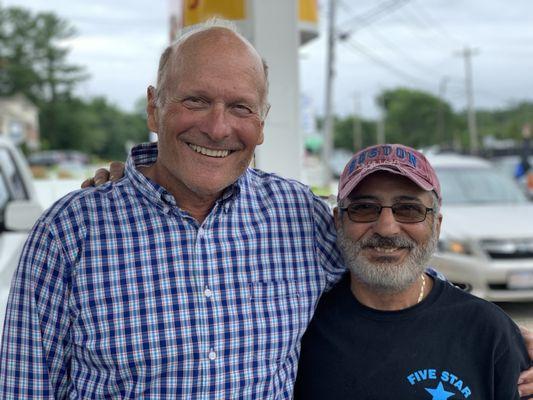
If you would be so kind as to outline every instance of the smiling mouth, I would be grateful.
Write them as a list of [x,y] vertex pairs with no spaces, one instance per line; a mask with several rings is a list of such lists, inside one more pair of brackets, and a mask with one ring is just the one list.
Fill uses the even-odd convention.
[[233,152],[229,150],[218,150],[210,149],[200,146],[193,144],[188,143],[188,145],[191,149],[197,153],[207,156],[215,158],[223,158],[228,156],[228,155]]
[[396,251],[401,250],[404,248],[402,247],[373,247],[372,249],[379,252],[386,253],[392,253]]

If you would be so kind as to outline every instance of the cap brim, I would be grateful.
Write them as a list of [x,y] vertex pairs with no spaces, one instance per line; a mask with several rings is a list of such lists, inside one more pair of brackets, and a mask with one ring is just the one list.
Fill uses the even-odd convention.
[[418,186],[424,190],[429,191],[434,190],[433,185],[421,178],[416,175],[396,166],[390,165],[380,164],[366,170],[360,173],[357,177],[352,180],[339,192],[338,197],[338,201],[341,202],[347,198],[362,180],[371,174],[380,171],[384,171],[389,172],[406,177],[412,181]]

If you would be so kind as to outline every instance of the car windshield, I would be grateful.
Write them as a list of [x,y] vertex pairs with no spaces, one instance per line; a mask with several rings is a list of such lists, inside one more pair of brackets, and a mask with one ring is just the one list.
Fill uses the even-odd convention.
[[446,204],[477,204],[506,203],[515,204],[528,202],[527,198],[520,190],[514,181],[503,173],[489,168],[437,168],[436,171],[441,184],[443,201]]

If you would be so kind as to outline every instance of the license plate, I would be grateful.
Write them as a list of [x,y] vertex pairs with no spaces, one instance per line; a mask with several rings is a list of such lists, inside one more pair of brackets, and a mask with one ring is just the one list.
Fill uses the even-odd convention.
[[509,273],[507,281],[507,285],[509,289],[533,289],[533,271],[518,271],[516,272]]

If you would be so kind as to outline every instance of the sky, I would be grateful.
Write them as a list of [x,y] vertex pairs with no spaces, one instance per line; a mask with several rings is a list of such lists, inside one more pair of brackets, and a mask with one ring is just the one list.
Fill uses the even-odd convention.
[[[503,108],[524,100],[533,101],[533,0],[338,0],[336,26],[346,39],[337,41],[333,106],[337,114],[346,115],[358,111],[363,117],[375,118],[377,114],[376,95],[384,90],[403,87],[421,90],[442,96],[458,111],[466,108],[464,57],[459,54],[466,48],[472,49],[472,67],[474,103],[476,108],[491,109]],[[79,87],[78,94],[84,97],[103,95],[123,109],[132,110],[136,101],[144,96],[147,85],[154,82],[158,59],[168,40],[168,0],[0,0],[2,6],[21,6],[36,11],[52,11],[68,21],[77,29],[77,35],[65,44],[71,49],[69,61],[86,67],[91,77]],[[323,114],[326,70],[326,46],[327,0],[319,2],[320,12],[319,37],[300,48],[300,91],[313,99],[316,113]]]

